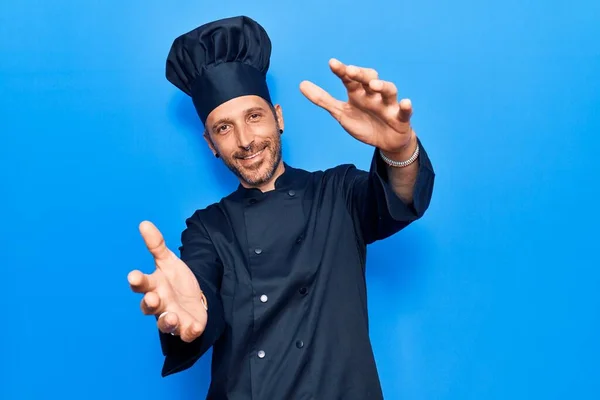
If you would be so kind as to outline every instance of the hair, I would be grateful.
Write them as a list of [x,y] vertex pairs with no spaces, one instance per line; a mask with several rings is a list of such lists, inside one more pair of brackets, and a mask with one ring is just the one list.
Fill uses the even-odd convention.
[[275,107],[272,103],[268,102],[269,107],[271,111],[276,122],[278,122],[277,120],[278,118],[277,113]]

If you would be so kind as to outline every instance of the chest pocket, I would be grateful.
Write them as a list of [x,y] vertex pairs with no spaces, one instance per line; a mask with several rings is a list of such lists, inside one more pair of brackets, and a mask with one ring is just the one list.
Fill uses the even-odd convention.
[[235,293],[235,288],[237,279],[236,278],[235,269],[230,266],[224,266],[224,272],[221,283],[220,295],[223,297],[233,297]]
[[230,325],[232,321],[232,315],[234,307],[235,290],[237,283],[237,281],[234,268],[230,266],[224,266],[224,272],[221,283],[220,295],[223,307],[225,319]]

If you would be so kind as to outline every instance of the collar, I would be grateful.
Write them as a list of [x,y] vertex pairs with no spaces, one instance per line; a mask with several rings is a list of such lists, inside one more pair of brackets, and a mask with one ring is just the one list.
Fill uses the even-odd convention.
[[[284,190],[288,190],[294,188],[300,188],[304,186],[301,183],[302,178],[307,175],[306,171],[299,169],[293,167],[284,162],[284,171],[275,181],[275,191]],[[263,193],[260,189],[254,188],[246,188],[240,183],[236,191],[233,193],[234,197],[239,199],[260,198],[268,194],[269,192]]]

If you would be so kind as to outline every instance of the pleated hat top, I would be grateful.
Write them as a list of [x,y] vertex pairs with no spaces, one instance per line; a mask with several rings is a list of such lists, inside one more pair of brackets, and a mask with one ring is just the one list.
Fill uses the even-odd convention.
[[236,97],[247,95],[257,95],[272,104],[266,80],[266,75],[270,64],[271,48],[271,41],[264,28],[254,20],[246,16],[238,16],[218,20],[202,25],[189,32],[183,34],[175,39],[169,52],[166,63],[166,77],[173,84],[191,97],[195,108],[203,124],[211,111],[220,105]]

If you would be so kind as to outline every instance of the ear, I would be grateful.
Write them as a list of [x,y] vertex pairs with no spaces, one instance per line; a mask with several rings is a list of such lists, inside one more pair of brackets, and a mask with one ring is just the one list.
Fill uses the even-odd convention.
[[209,134],[205,129],[203,136],[208,145],[209,148],[216,158],[219,158],[219,155]]
[[276,115],[277,117],[277,121],[281,130],[283,131],[285,129],[284,126],[284,121],[282,109],[280,105],[278,104],[274,106]]

